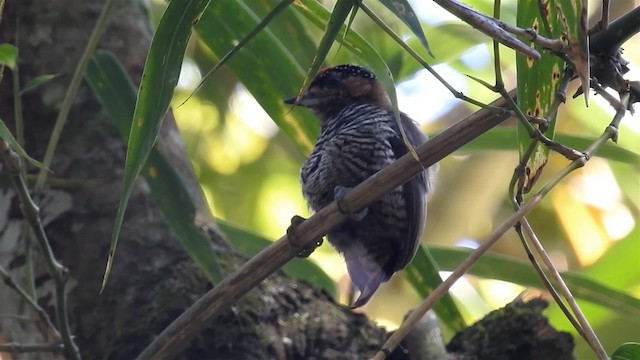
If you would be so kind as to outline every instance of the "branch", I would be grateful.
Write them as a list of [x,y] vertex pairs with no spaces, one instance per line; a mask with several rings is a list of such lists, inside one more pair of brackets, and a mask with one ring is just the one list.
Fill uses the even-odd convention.
[[24,299],[37,315],[40,324],[38,324],[41,331],[46,332],[49,340],[60,340],[60,335],[47,314],[27,292],[15,282],[6,270],[0,265],[0,277],[7,286],[15,291],[20,297]]
[[[169,359],[189,343],[196,334],[246,293],[293,258],[304,248],[323,236],[332,228],[345,219],[345,215],[338,209],[336,203],[333,202],[296,227],[298,243],[294,244],[284,236],[260,252],[204,295],[171,324],[139,355],[138,359]],[[416,161],[412,154],[407,154],[371,177],[347,193],[342,201],[346,210],[359,209],[374,201],[390,190],[408,181],[424,169],[434,164],[467,143],[509,118],[509,112],[503,109],[492,110],[482,109],[451,126],[416,149],[420,162]],[[502,108],[507,104],[502,98],[492,102],[491,106]]]
[[73,339],[68,319],[66,292],[67,270],[56,260],[52,250],[39,215],[39,208],[32,199],[25,181],[21,173],[22,166],[20,157],[12,150],[4,140],[0,139],[0,158],[5,164],[10,175],[17,194],[20,200],[20,209],[29,224],[32,228],[39,245],[49,272],[55,283],[56,309],[56,316],[58,325],[64,344],[64,349],[66,357],[70,359],[80,359],[79,351]]
[[491,17],[485,15],[465,5],[454,0],[433,0],[439,5],[454,15],[486,35],[498,41],[502,44],[521,53],[530,58],[535,59],[540,59],[540,55],[538,51],[528,46],[507,32],[500,24],[501,22]]
[[392,350],[396,348],[402,339],[408,334],[411,329],[433,306],[440,298],[446,294],[456,281],[465,274],[468,270],[497,240],[517,223],[542,200],[542,196],[535,196],[526,202],[518,211],[513,214],[484,241],[481,246],[475,250],[455,269],[453,273],[422,302],[390,337],[373,359],[374,360],[383,360]]

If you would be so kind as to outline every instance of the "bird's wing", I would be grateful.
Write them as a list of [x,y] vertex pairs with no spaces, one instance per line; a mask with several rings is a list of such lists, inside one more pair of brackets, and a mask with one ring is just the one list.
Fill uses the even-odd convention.
[[[429,182],[427,171],[422,171],[412,179],[403,185],[403,193],[406,200],[406,209],[410,227],[406,241],[399,241],[397,254],[398,258],[396,262],[396,271],[402,269],[410,262],[418,248],[426,220],[426,198],[429,186]],[[427,137],[422,133],[413,120],[401,112],[401,117],[404,130],[411,144],[416,147],[427,141]],[[409,152],[403,140],[400,131],[395,131],[397,135],[388,140],[397,159]]]

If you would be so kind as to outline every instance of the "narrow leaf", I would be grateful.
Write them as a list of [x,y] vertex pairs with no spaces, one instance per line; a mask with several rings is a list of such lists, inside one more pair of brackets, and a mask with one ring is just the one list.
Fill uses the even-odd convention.
[[187,101],[201,88],[205,81],[221,67],[227,63],[233,56],[243,48],[273,20],[285,9],[290,5],[290,2],[285,0],[279,3],[265,18],[261,20],[259,24],[249,33],[235,46],[218,61],[219,62],[203,76],[200,83],[194,91],[184,100],[183,104]]
[[112,266],[118,239],[128,201],[132,192],[135,180],[140,173],[154,144],[177,83],[186,47],[191,34],[192,24],[197,23],[200,15],[208,4],[210,0],[186,0],[184,1],[171,1],[167,7],[161,19],[153,39],[145,65],[136,105],[128,144],[128,148],[125,166],[124,185],[124,192],[119,204],[113,231],[102,287],[104,289]]
[[[164,216],[180,243],[204,272],[212,283],[218,283],[222,278],[222,274],[208,237],[195,225],[196,208],[193,202],[178,175],[155,146],[151,152],[142,172]],[[119,62],[112,53],[104,51],[98,51],[94,56],[88,66],[85,76],[92,89],[105,107],[116,127],[125,141],[129,135],[136,101],[135,90],[132,82]]]
[[[468,143],[459,149],[457,153],[467,154],[479,151],[515,151],[518,146],[511,129],[501,128],[494,128]],[[628,164],[636,169],[640,169],[640,154],[611,143],[605,143],[598,151],[595,155],[596,156]],[[595,140],[595,138],[565,134],[556,134],[555,139],[559,142],[574,149],[580,150],[587,149]]]
[[26,160],[33,165],[39,168],[43,168],[44,166],[42,163],[30,157],[23,148],[22,148],[6,126],[4,122],[0,118],[0,137],[22,158]]
[[611,360],[640,360],[640,343],[634,342],[629,342],[622,345],[616,349],[612,355]]
[[42,85],[50,81],[58,76],[58,74],[45,74],[47,75],[42,75],[35,78],[29,81],[20,92],[21,95],[25,94],[36,89]]
[[380,2],[397,16],[401,20],[405,23],[418,39],[430,55],[434,57],[430,49],[425,35],[423,31],[419,20],[414,11],[407,0],[380,0]]
[[[543,50],[538,46],[534,47],[541,52],[541,58],[536,60],[517,53],[516,57],[518,91],[517,98],[519,106],[525,115],[544,117],[549,121],[549,127],[545,133],[550,140],[554,138],[557,112],[550,113],[559,86],[560,80],[563,75],[564,61],[557,56]],[[517,0],[517,26],[521,28],[530,28],[550,38],[561,38],[563,29],[561,22],[560,24],[557,4],[562,1],[551,0],[544,3],[544,10],[538,7],[539,0]],[[526,163],[524,180],[521,186],[523,193],[529,192],[539,177],[549,157],[549,148],[539,142]],[[532,141],[527,130],[522,123],[518,123],[519,150],[522,158]]]
[[[265,30],[258,33],[240,52],[227,62],[228,67],[251,93],[282,131],[294,141],[301,153],[308,154],[312,149],[319,130],[319,123],[309,111],[291,111],[291,107],[282,101],[296,94],[305,74],[307,61],[311,60],[310,56],[301,59],[300,48],[310,52],[314,49],[312,39],[306,35],[304,27],[296,14],[290,11],[286,11],[279,16],[279,21],[271,23]],[[254,30],[262,20],[262,13],[269,13],[271,9],[271,2],[254,0],[217,0],[208,6],[195,28],[201,40],[217,57],[221,58],[237,45],[234,39],[242,39]],[[224,16],[225,22],[219,21]]]
[[[625,313],[635,317],[640,317],[640,300],[626,293],[619,291],[577,272],[567,271],[560,273],[575,297],[597,304],[611,310]],[[528,262],[512,259],[505,256],[493,254],[486,254],[469,270],[470,274],[486,278],[506,281],[530,287],[542,287],[540,280]],[[471,254],[472,249],[448,248],[431,245],[430,249],[432,254],[443,270],[452,271],[467,257]]]
[[[306,90],[311,82],[318,72],[328,53],[344,24],[350,12],[358,8],[355,0],[338,0],[335,5],[326,26],[324,34],[318,46],[315,56],[307,72],[306,76],[299,92],[299,97]],[[343,37],[347,35],[344,32]]]

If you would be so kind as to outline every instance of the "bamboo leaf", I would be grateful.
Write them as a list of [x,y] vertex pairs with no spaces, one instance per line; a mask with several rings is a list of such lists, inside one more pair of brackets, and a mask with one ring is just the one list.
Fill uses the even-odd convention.
[[[207,276],[210,281],[214,284],[222,280],[222,274],[216,257],[211,247],[209,238],[195,224],[196,208],[179,176],[155,146],[151,151],[142,172],[164,216],[178,240]],[[112,53],[105,51],[98,51],[93,57],[88,65],[85,76],[92,89],[110,115],[111,119],[125,141],[129,135],[136,102],[135,88],[122,66]]]
[[613,360],[640,360],[640,343],[634,342],[630,342],[623,344],[614,351],[611,358]]
[[124,185],[124,192],[119,204],[112,235],[108,258],[102,285],[104,289],[112,267],[117,243],[128,201],[132,192],[135,180],[142,170],[154,144],[177,83],[187,43],[190,37],[192,24],[197,23],[201,13],[208,4],[210,0],[186,0],[184,1],[171,1],[165,11],[154,35],[144,69],[143,76],[138,94],[129,140],[125,166]]
[[59,74],[47,74],[45,75],[41,75],[29,81],[20,92],[21,95],[27,93],[36,89],[41,86],[57,77],[58,77]]
[[434,57],[430,49],[425,35],[422,29],[420,22],[412,8],[407,0],[380,0],[381,3],[391,11],[400,19],[405,23],[418,39],[430,55]]
[[[324,34],[318,45],[315,56],[308,70],[300,90],[299,93],[299,97],[306,90],[311,82],[318,72],[329,51],[341,30],[349,13],[357,11],[357,3],[353,0],[338,0],[335,5],[333,10],[327,23]],[[347,27],[343,33],[342,37],[346,36]]]
[[[619,291],[577,272],[568,271],[560,273],[574,296],[612,310],[625,313],[636,317],[640,316],[640,300],[624,292]],[[530,287],[543,287],[540,281],[529,262],[512,259],[501,255],[491,254],[486,254],[469,270],[470,274],[486,278],[506,281]],[[431,246],[430,250],[443,270],[451,271],[468,256],[472,253],[472,249],[450,248]]]
[[[557,112],[550,113],[564,70],[564,61],[557,56],[547,51],[543,51],[538,45],[534,47],[541,52],[541,58],[535,61],[520,54],[516,55],[518,90],[517,98],[519,106],[526,115],[545,117],[549,120],[549,127],[544,134],[549,138],[554,140]],[[582,11],[582,0],[573,0],[567,1],[551,0],[544,3],[543,8],[538,7],[539,0],[518,0],[518,6],[517,25],[522,28],[530,28],[548,37],[559,39],[570,35],[578,43],[580,34],[568,33],[569,29],[578,29],[578,17]],[[549,148],[542,144],[538,143],[526,163],[524,181],[521,185],[524,193],[530,191],[543,170],[549,156]],[[532,140],[523,125],[519,123],[518,128],[519,148],[521,157],[526,152]],[[571,8],[571,15],[567,7]]]
[[6,142],[19,156],[26,160],[33,165],[39,168],[43,168],[44,164],[30,157],[23,148],[22,148],[6,126],[4,122],[0,118],[0,138]]
[[[515,151],[518,146],[512,130],[507,128],[494,128],[469,143],[466,144],[457,151],[459,153],[467,154],[479,151]],[[604,158],[628,164],[637,169],[640,169],[640,154],[624,148],[612,143],[605,143],[595,155]],[[596,138],[557,133],[556,140],[574,149],[586,149]]]
[[[290,106],[284,104],[283,100],[297,93],[304,76],[306,65],[302,65],[297,55],[300,48],[312,48],[313,41],[305,35],[304,28],[293,12],[286,11],[279,16],[279,21],[269,25],[266,29],[260,32],[235,56],[228,61],[227,65],[285,134],[294,141],[300,151],[306,154],[312,149],[319,130],[319,124],[309,111],[291,111]],[[204,12],[196,28],[202,42],[217,56],[221,58],[237,45],[232,39],[242,39],[252,32],[262,20],[260,11],[269,12],[269,2],[252,0],[248,2],[229,0],[220,0],[212,3]],[[295,34],[284,38],[283,33]],[[224,16],[225,22],[219,21]]]

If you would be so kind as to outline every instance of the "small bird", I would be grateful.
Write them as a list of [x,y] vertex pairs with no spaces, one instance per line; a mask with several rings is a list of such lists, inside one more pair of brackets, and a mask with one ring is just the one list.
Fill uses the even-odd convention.
[[[336,199],[341,210],[340,201],[346,192],[408,152],[395,117],[388,94],[370,70],[354,65],[340,65],[319,71],[308,90],[298,98],[287,99],[285,103],[308,107],[318,118],[321,125],[321,132],[314,149],[302,167],[300,176],[303,194],[310,208],[316,212]],[[431,188],[430,177],[433,167],[422,172],[407,183],[392,190],[365,208],[349,215],[345,221],[328,233],[328,240],[344,257],[350,277],[361,294],[351,307],[356,308],[367,303],[382,282],[387,282],[394,273],[404,268],[412,259],[418,248],[426,219],[426,198]],[[405,114],[401,112],[401,122],[409,142],[416,147],[427,141],[427,137],[421,132],[416,123]]]

